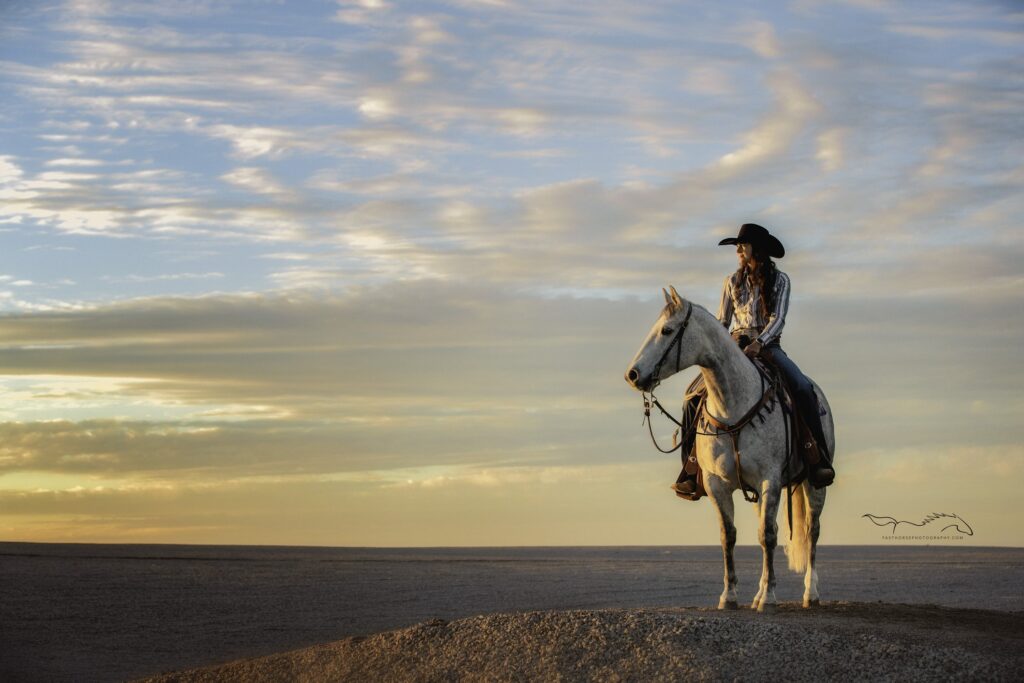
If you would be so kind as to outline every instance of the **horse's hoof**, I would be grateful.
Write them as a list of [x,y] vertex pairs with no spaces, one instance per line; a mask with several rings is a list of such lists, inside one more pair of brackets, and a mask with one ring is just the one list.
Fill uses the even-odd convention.
[[738,602],[734,600],[729,601],[720,602],[719,609],[724,609],[733,610],[738,609]]
[[763,603],[756,608],[759,613],[775,613],[777,610],[777,605],[773,603]]
[[804,599],[803,603],[803,607],[806,608],[817,607],[821,604],[819,599],[807,600],[809,599]]

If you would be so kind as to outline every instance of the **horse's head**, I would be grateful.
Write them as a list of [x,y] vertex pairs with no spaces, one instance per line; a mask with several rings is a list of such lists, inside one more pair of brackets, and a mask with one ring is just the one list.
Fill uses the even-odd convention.
[[695,363],[695,348],[683,338],[686,329],[690,324],[694,305],[681,299],[675,288],[670,286],[669,291],[663,290],[666,302],[666,306],[648,334],[625,374],[626,381],[638,391],[647,392],[652,391],[661,381]]

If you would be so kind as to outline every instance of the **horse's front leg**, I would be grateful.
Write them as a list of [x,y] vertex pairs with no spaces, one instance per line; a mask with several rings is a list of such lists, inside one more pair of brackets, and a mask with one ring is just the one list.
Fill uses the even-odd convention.
[[762,485],[761,498],[759,508],[760,515],[759,524],[759,539],[763,553],[763,563],[758,592],[750,608],[762,612],[775,610],[777,603],[775,593],[776,579],[774,571],[774,554],[777,543],[777,526],[776,519],[780,502],[780,484],[776,482],[765,480]]
[[736,609],[738,606],[736,590],[737,580],[734,559],[734,549],[736,542],[736,529],[734,525],[734,506],[731,491],[722,479],[714,475],[708,475],[705,481],[705,486],[714,505],[719,515],[724,565],[724,589],[720,597],[718,609]]
[[[751,609],[756,609],[760,603],[766,589],[766,583],[761,579],[758,584],[758,590],[753,599],[751,605]],[[753,504],[754,513],[758,524],[758,528],[760,528],[763,511],[763,496],[758,502]]]

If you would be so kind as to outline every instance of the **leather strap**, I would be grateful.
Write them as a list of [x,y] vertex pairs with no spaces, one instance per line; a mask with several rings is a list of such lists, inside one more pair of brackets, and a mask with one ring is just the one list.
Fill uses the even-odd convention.
[[716,429],[716,433],[703,433],[707,435],[719,436],[722,431],[726,433],[731,437],[736,462],[737,476],[744,499],[748,502],[757,503],[760,497],[759,492],[743,480],[741,452],[738,441],[739,432],[746,426],[775,395],[775,386],[771,383],[765,383],[764,375],[758,372],[762,383],[762,395],[759,401],[742,417],[735,423],[731,425],[720,420],[711,414],[707,409],[706,404],[702,413],[703,419]]

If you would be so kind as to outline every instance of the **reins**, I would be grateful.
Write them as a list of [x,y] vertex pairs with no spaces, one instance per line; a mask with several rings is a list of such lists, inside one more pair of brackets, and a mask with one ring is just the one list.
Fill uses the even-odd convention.
[[[684,427],[683,423],[668,412],[651,391],[649,399],[647,393],[643,393],[644,407],[644,421],[647,425],[652,442],[656,449],[662,453],[669,454],[681,449],[686,440],[689,433],[696,433],[697,420],[693,421],[686,434],[680,434],[680,430]],[[673,447],[669,449],[663,449],[658,443],[654,434],[650,414],[652,407],[657,407],[663,415],[677,425],[677,429],[673,433]],[[697,415],[703,409],[706,397],[702,396],[697,409]]]

